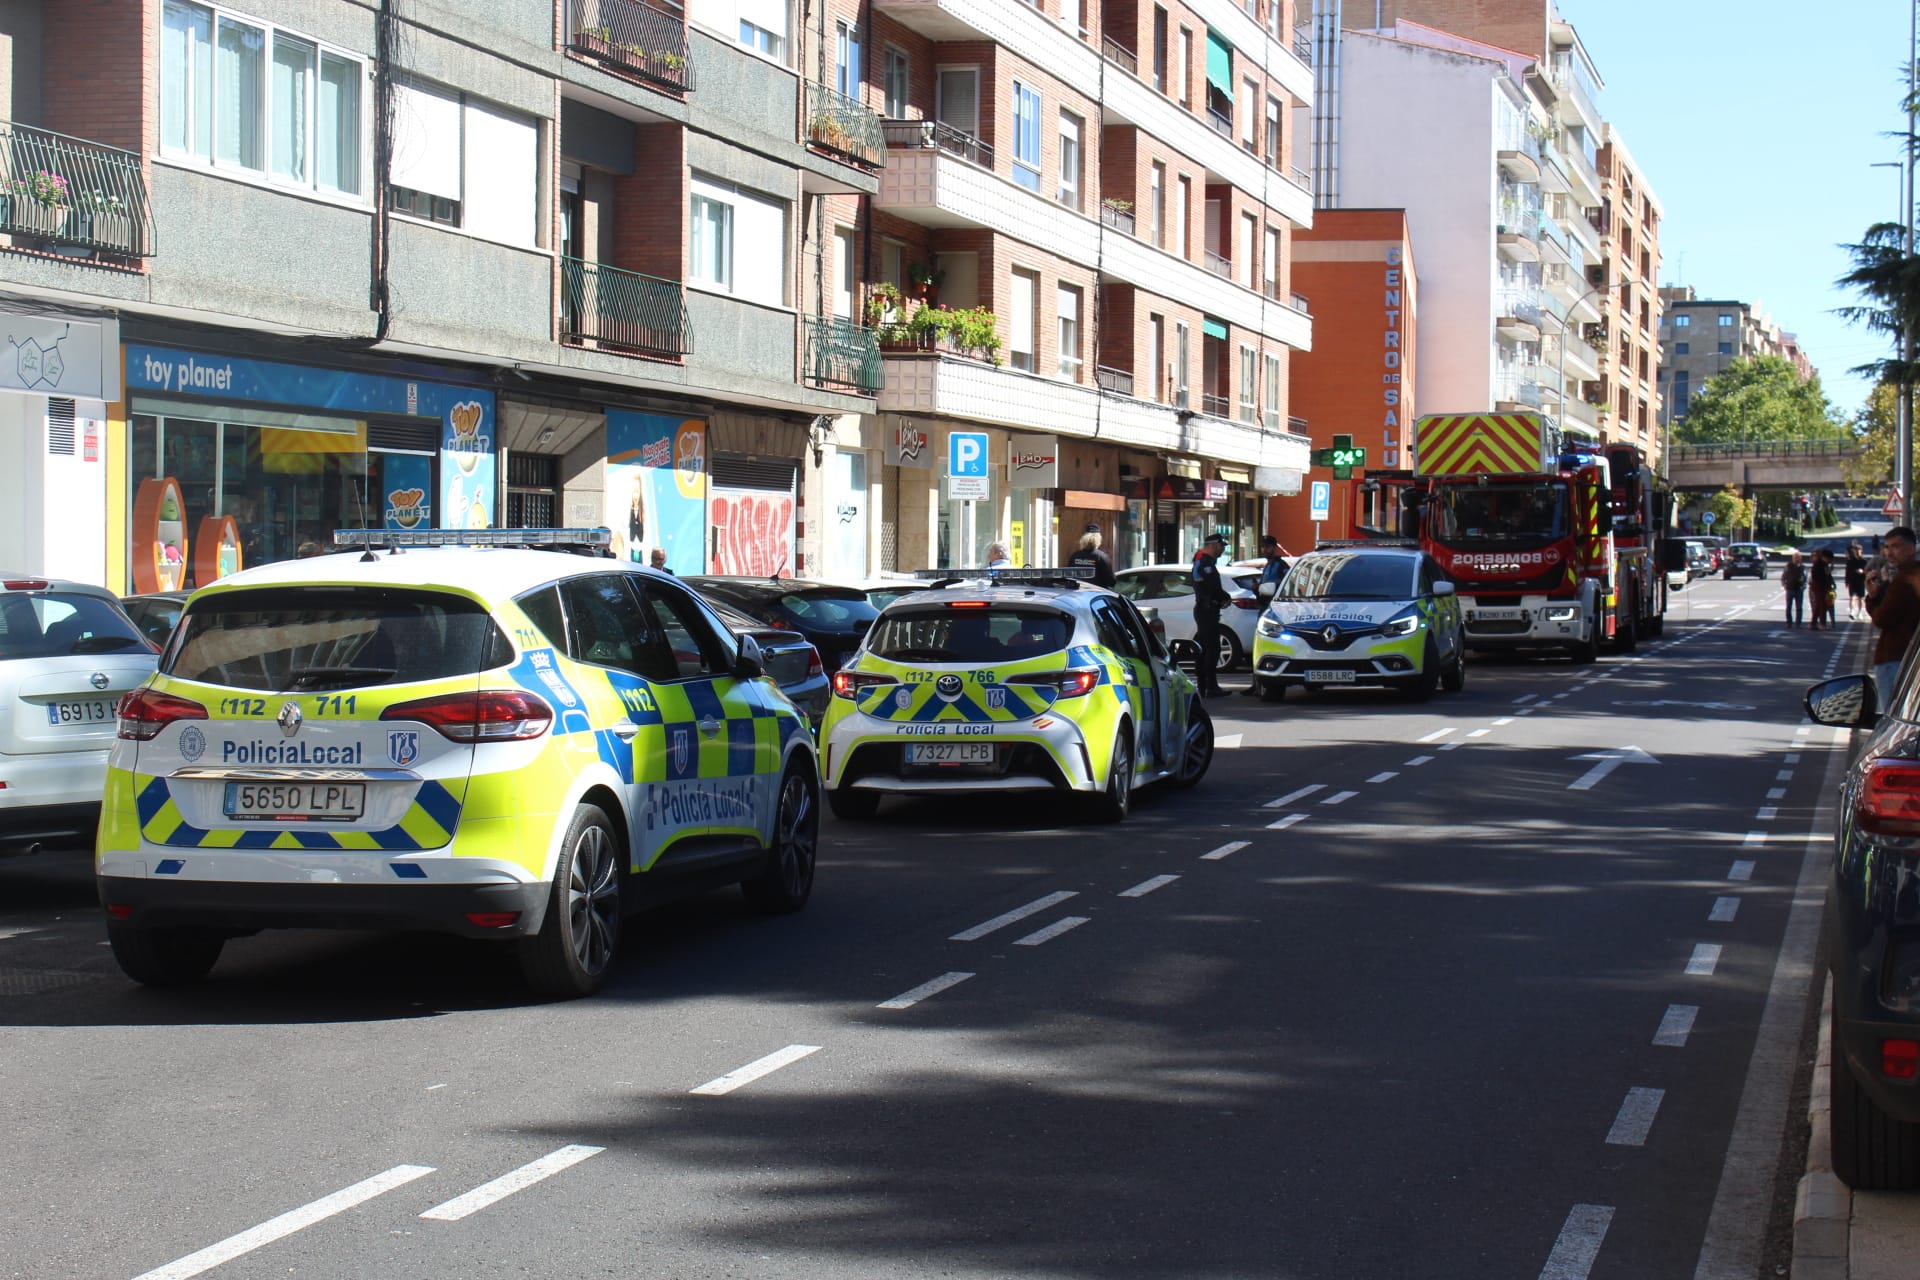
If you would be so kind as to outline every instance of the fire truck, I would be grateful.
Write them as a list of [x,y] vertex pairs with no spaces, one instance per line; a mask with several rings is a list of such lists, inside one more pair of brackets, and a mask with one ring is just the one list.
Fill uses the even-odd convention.
[[1569,441],[1564,448],[1558,432],[1538,415],[1477,413],[1425,415],[1415,423],[1413,472],[1421,543],[1456,583],[1469,646],[1478,650],[1562,651],[1577,663],[1593,662],[1605,645],[1625,652],[1662,628],[1665,601],[1662,544],[1671,500],[1637,448],[1623,445],[1604,451]]

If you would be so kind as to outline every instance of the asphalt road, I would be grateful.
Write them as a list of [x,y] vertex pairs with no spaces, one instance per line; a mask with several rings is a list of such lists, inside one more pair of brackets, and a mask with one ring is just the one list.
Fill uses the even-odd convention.
[[1864,662],[1865,629],[1781,630],[1777,583],[1700,581],[1676,596],[1665,638],[1583,669],[1558,661],[1478,661],[1463,692],[1416,706],[1357,691],[1269,706],[1239,696],[1213,702],[1223,743],[1211,776],[1192,793],[1145,795],[1122,828],[1076,826],[1048,801],[889,804],[874,823],[826,823],[816,898],[800,916],[764,921],[727,894],[634,922],[619,973],[600,997],[558,1006],[527,1003],[509,955],[439,938],[271,933],[233,943],[207,985],[164,994],[131,987],[113,967],[81,854],[0,861],[0,1088],[10,1105],[0,1156],[0,1275],[23,1277],[905,1277],[1753,1277],[1760,1268],[1781,1150],[1810,969],[1836,734],[1803,723],[1804,684]]

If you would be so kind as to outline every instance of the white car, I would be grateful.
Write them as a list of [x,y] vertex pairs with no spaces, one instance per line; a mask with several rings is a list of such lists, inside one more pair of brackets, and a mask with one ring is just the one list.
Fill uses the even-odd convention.
[[154,672],[157,652],[120,608],[114,595],[102,587],[17,574],[0,574],[0,846],[20,851],[62,836],[84,835],[88,843],[98,819],[108,757],[117,730],[116,707],[121,695],[143,684]]
[[[1196,632],[1193,610],[1192,566],[1160,564],[1130,568],[1117,572],[1115,591],[1142,607],[1152,607],[1163,624],[1165,641],[1192,640]],[[1222,610],[1220,650],[1216,664],[1223,673],[1241,666],[1253,649],[1254,629],[1265,606],[1256,593],[1264,567],[1220,565],[1221,578],[1232,598],[1231,604]]]

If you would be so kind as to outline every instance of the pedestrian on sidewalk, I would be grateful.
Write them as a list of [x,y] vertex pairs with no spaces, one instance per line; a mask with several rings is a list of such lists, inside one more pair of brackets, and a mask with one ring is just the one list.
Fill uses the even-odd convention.
[[1857,539],[1849,545],[1844,567],[1844,579],[1849,598],[1849,617],[1856,620],[1865,616],[1864,602],[1867,562],[1860,543]]
[[1920,566],[1915,559],[1916,536],[1911,528],[1900,525],[1883,536],[1882,545],[1888,568],[1869,577],[1866,596],[1870,617],[1880,633],[1875,642],[1871,672],[1882,709],[1887,706],[1902,661],[1920,623]]
[[1812,608],[1812,618],[1811,629],[1832,629],[1836,588],[1831,551],[1823,548],[1815,551],[1810,574],[1810,592]]
[[1220,644],[1220,619],[1222,607],[1230,603],[1231,597],[1224,587],[1217,565],[1218,557],[1225,552],[1226,539],[1217,533],[1206,537],[1194,559],[1191,575],[1194,597],[1195,640],[1200,650],[1195,678],[1202,697],[1220,696],[1223,692],[1217,682],[1217,667]]
[[1782,572],[1781,581],[1785,597],[1786,622],[1789,627],[1799,626],[1804,619],[1804,597],[1807,575],[1801,552],[1797,550],[1791,552],[1788,561]]

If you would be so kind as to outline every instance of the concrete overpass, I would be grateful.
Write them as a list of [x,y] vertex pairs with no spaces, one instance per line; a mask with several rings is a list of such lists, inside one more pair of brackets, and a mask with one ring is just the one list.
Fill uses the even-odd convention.
[[1809,490],[1846,487],[1849,483],[1842,469],[1860,453],[1857,444],[1845,439],[1781,442],[1745,442],[1672,445],[1668,457],[1668,475],[1675,489],[1717,490],[1731,483],[1745,496],[1762,489]]

